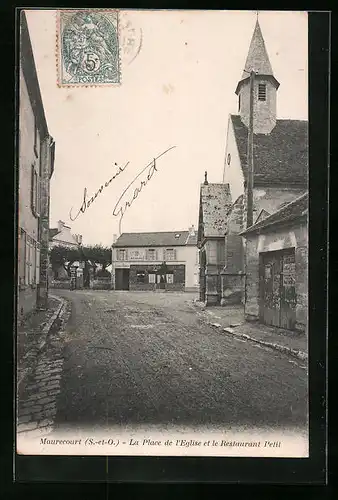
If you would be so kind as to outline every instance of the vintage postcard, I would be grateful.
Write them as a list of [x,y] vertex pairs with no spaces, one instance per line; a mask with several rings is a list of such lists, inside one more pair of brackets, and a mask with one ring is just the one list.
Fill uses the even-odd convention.
[[309,457],[308,412],[308,15],[297,11],[217,11],[85,9],[64,10],[26,9],[20,15],[18,163],[19,191],[17,298],[17,453],[23,455],[93,455],[263,457]]

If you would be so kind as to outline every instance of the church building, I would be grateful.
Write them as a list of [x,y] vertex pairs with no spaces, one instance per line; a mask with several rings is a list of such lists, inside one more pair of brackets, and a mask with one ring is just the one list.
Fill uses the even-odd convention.
[[[229,304],[234,303],[244,303],[245,275],[245,240],[240,233],[246,230],[248,165],[247,156],[250,113],[250,73],[254,70],[253,109],[253,223],[264,219],[307,192],[308,174],[308,122],[304,120],[278,119],[276,110],[278,91],[280,85],[273,72],[258,19],[257,19],[243,72],[235,90],[238,100],[238,113],[229,115],[228,121],[222,189],[227,191],[227,198],[222,210],[216,216],[223,219],[222,227],[217,237],[222,240],[224,251],[216,267],[220,269],[216,280],[218,284],[213,299],[209,303],[205,290],[201,290],[200,298],[208,304],[215,303]],[[199,247],[201,251],[201,276],[207,273],[208,254],[206,245],[207,239],[202,228],[209,223],[205,220],[204,193],[205,188],[202,184],[200,198],[200,216]],[[212,191],[214,186],[210,183],[207,190]],[[200,283],[208,282],[207,278]]]

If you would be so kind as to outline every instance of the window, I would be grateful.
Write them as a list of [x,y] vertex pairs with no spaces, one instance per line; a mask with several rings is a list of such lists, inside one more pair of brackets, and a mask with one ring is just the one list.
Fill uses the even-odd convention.
[[262,101],[266,101],[266,84],[258,84],[258,100]]
[[154,249],[148,249],[147,256],[149,261],[150,260],[156,260],[156,250]]
[[40,248],[37,247],[36,250],[36,275],[35,280],[36,284],[39,284],[40,282]]
[[21,228],[19,237],[18,254],[18,258],[19,260],[18,264],[19,285],[34,285],[40,283],[40,248],[38,243],[32,238]]
[[137,283],[145,283],[145,272],[143,271],[137,271],[136,275],[137,279]]
[[19,284],[21,285],[25,284],[25,278],[26,258],[25,254],[26,250],[26,234],[24,230],[20,228],[18,247],[18,270]]
[[117,255],[117,260],[121,260],[122,261],[127,260],[127,253],[125,249],[119,249]]
[[174,249],[166,249],[166,260],[175,260],[176,256],[176,253]]
[[154,284],[156,281],[156,274],[150,274],[148,275],[149,279],[149,283],[150,283]]
[[166,277],[166,281],[168,284],[172,284],[174,281],[174,275],[172,274],[167,274]]
[[241,109],[241,97],[239,94],[238,101],[238,111],[242,110]]
[[37,217],[38,217],[40,213],[40,188],[39,177],[34,165],[32,165],[31,180],[31,207],[32,211],[36,218]]

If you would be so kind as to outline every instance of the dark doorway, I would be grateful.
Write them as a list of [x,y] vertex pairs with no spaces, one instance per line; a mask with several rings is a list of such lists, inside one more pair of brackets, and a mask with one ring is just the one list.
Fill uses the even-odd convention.
[[294,249],[281,250],[283,251],[262,253],[260,256],[260,321],[265,324],[292,330],[295,328],[296,318],[296,300],[295,277],[295,253]]
[[118,290],[129,290],[129,281],[130,269],[116,269],[115,272],[115,289]]

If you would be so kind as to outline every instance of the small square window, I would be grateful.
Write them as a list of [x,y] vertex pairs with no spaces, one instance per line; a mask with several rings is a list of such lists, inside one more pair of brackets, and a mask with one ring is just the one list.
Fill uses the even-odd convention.
[[266,101],[266,84],[258,84],[258,100],[262,101]]

